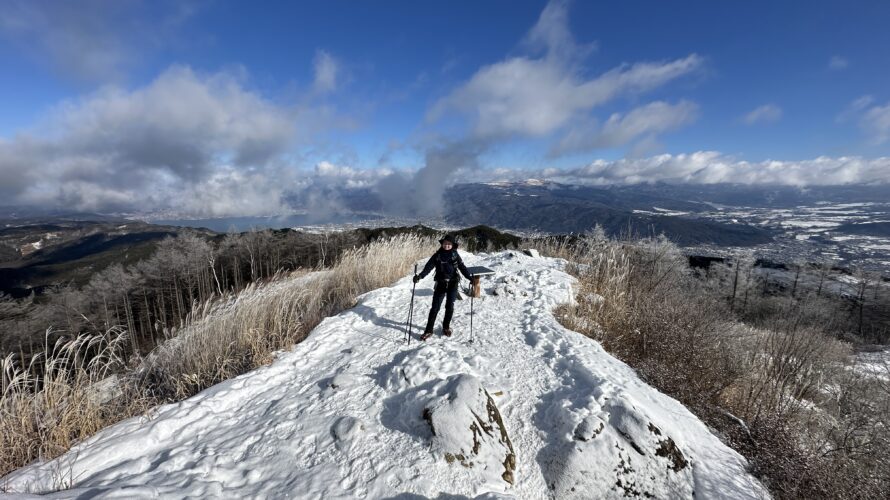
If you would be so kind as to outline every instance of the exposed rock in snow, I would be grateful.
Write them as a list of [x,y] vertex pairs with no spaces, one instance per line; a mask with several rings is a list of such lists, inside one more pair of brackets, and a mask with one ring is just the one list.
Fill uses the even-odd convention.
[[[649,498],[689,498],[693,496],[694,480],[690,463],[672,438],[668,436],[623,393],[609,400],[604,408],[591,408],[607,417],[605,421],[597,415],[588,415],[575,428],[570,438],[566,437],[549,456],[545,466],[550,469],[551,487],[557,498],[589,498],[589,491],[602,492],[601,497],[639,496]],[[564,421],[572,420],[563,416]]]
[[433,450],[442,455],[448,463],[458,462],[465,467],[481,469],[479,473],[485,475],[487,481],[493,481],[492,474],[497,475],[510,484],[514,484],[515,453],[499,411],[494,401],[477,378],[469,375],[455,375],[438,385],[436,395],[423,411],[423,419],[429,423],[433,436],[432,440]]

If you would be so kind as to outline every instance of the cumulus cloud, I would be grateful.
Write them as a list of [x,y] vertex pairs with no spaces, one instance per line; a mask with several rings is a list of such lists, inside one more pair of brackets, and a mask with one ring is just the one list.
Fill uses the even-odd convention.
[[775,122],[781,119],[783,112],[781,108],[773,104],[764,104],[745,114],[742,118],[743,122],[748,125],[753,125],[759,123],[768,123]]
[[50,205],[89,210],[118,210],[175,206],[209,215],[228,213],[264,213],[280,202],[280,193],[272,176],[295,137],[298,110],[279,107],[246,88],[238,77],[225,73],[201,76],[185,66],[172,67],[146,86],[132,91],[108,86],[82,99],[58,106],[39,128],[0,142],[0,172],[4,173],[0,188],[10,203]]
[[338,82],[338,75],[340,71],[340,66],[338,62],[332,55],[327,52],[322,50],[317,50],[313,64],[314,72],[314,89],[318,92],[323,93],[332,92],[337,88]]
[[621,146],[641,137],[650,138],[658,134],[677,129],[694,121],[698,114],[698,105],[689,101],[681,101],[676,104],[659,101],[655,101],[646,105],[638,107],[625,114],[613,113],[601,127],[597,127],[593,124],[585,128],[579,127],[569,131],[551,150],[551,157],[566,153]]
[[835,55],[830,58],[828,65],[829,69],[836,71],[846,69],[849,65],[849,61],[845,58]]
[[694,54],[678,60],[660,63],[640,63],[618,67],[594,79],[581,80],[565,67],[547,60],[536,60],[518,57],[483,68],[474,75],[470,81],[437,104],[431,113],[434,118],[449,110],[456,110],[473,118],[475,136],[500,138],[515,135],[539,137],[558,131],[594,108],[620,95],[649,90],[692,71],[701,65],[701,58]]
[[515,136],[540,137],[569,130],[574,126],[585,125],[592,119],[590,111],[618,97],[640,93],[654,89],[700,68],[704,61],[696,54],[669,61],[623,64],[598,76],[586,78],[577,63],[579,49],[568,30],[565,2],[552,2],[545,9],[527,37],[528,44],[540,46],[545,54],[541,57],[517,56],[481,68],[465,83],[437,102],[430,111],[428,118],[434,121],[449,113],[456,113],[470,120],[473,135],[478,139],[496,140]]
[[[130,1],[86,0],[75,2],[52,0],[35,2],[26,0],[6,0],[0,10],[0,35],[17,44],[23,51],[30,52],[38,59],[47,59],[63,73],[79,80],[104,81],[120,79],[126,69],[139,59],[141,53],[163,46],[172,38],[180,26],[197,10],[194,2],[187,1],[165,4],[165,9],[149,9],[150,3],[136,0]],[[165,16],[157,18],[156,11],[165,11]]]

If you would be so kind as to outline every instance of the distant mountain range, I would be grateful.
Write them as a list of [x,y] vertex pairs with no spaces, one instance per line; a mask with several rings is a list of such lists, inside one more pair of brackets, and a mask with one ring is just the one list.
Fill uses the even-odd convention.
[[851,203],[886,203],[890,198],[890,185],[871,185],[855,184],[839,186],[809,186],[805,187],[733,184],[715,184],[705,185],[656,183],[616,187],[607,187],[602,189],[623,193],[633,197],[638,196],[652,195],[664,198],[685,200],[693,202],[741,207],[782,208],[791,208],[803,205],[809,206],[824,203],[838,204]]
[[508,230],[537,231],[547,233],[577,233],[590,230],[599,224],[610,235],[634,234],[646,236],[663,233],[680,245],[713,244],[724,246],[747,246],[770,242],[774,233],[765,229],[743,224],[720,223],[696,217],[698,213],[713,210],[712,206],[697,200],[692,201],[660,193],[654,187],[604,187],[572,186],[548,182],[532,181],[512,183],[458,184],[446,191],[447,222],[461,226],[484,224]]

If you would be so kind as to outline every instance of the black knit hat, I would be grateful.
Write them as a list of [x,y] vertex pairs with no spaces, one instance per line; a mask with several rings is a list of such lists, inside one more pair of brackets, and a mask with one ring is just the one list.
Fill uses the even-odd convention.
[[458,243],[457,238],[454,236],[450,234],[446,234],[443,238],[439,240],[440,244],[445,242],[446,241],[450,241],[455,247]]

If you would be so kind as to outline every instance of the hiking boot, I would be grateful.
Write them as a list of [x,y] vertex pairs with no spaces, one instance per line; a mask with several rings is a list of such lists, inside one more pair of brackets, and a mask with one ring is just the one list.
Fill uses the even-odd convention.
[[426,330],[428,331],[424,331],[420,337],[420,340],[424,341],[428,339],[434,333],[430,330]]
[[452,331],[450,328],[444,328],[443,330],[443,334],[448,337],[451,337],[453,332]]

